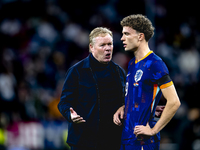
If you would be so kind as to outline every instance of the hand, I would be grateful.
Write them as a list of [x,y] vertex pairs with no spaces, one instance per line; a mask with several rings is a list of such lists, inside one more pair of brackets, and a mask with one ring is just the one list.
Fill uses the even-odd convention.
[[120,107],[116,112],[113,117],[113,121],[116,125],[121,126],[122,124],[121,120],[119,119],[123,119],[124,113],[124,105]]
[[134,134],[135,134],[137,138],[139,134],[140,136],[142,134],[143,135],[152,136],[156,134],[155,132],[154,134],[154,132],[150,127],[148,123],[147,124],[146,126],[141,125],[135,126],[134,130]]
[[155,113],[155,117],[160,118],[161,115],[165,107],[166,106],[157,106],[156,109]]
[[77,115],[77,113],[73,110],[74,109],[70,107],[71,119],[74,123],[80,123],[87,122],[81,117],[79,116],[81,115]]

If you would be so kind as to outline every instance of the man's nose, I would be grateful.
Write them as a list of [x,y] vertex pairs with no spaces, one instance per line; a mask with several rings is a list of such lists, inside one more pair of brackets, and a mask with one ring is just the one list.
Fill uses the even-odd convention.
[[110,45],[107,45],[105,46],[105,50],[109,51],[108,50],[110,51],[112,46]]
[[121,41],[124,41],[124,36],[122,36],[121,39]]

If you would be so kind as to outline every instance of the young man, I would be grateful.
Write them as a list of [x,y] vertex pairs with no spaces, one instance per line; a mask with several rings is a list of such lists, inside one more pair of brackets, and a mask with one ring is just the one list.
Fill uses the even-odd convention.
[[68,136],[67,143],[71,146],[71,150],[118,150],[120,147],[122,128],[114,124],[112,119],[114,114],[117,110],[124,102],[124,96],[125,82],[126,78],[124,70],[112,61],[113,45],[113,36],[111,31],[106,28],[98,27],[91,31],[89,37],[89,41],[90,55],[86,58],[82,60],[70,68],[67,73],[62,92],[60,102],[58,105],[59,110],[69,123]]
[[[114,123],[118,125],[123,125],[120,119],[124,119],[124,125],[122,135],[122,141],[121,150],[151,150],[149,149],[158,150],[159,148],[160,135],[159,133],[167,124],[175,114],[180,105],[180,102],[176,92],[175,88],[171,79],[170,79],[168,70],[165,64],[160,57],[159,57],[149,49],[148,43],[149,39],[153,36],[154,32],[154,28],[151,23],[149,19],[142,15],[138,14],[139,15],[131,15],[124,18],[121,22],[123,29],[123,35],[121,39],[124,45],[125,51],[131,51],[134,53],[135,57],[129,62],[127,78],[126,81],[125,106],[120,107],[115,114],[113,118]],[[161,92],[167,101],[165,108],[158,122],[155,121],[154,118],[156,108],[161,96]]]

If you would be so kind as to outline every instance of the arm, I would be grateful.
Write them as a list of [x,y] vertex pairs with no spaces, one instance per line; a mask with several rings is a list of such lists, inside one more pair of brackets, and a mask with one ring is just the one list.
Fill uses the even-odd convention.
[[60,112],[65,118],[68,122],[72,122],[71,114],[70,109],[71,107],[75,107],[76,102],[78,98],[78,74],[74,68],[70,68],[67,73],[66,76],[66,77],[62,91],[59,104],[58,103],[58,108]]
[[172,85],[166,88],[162,89],[161,90],[163,94],[163,95],[167,101],[165,108],[160,118],[156,124],[153,128],[150,128],[148,124],[147,125],[147,126],[140,125],[135,127],[134,131],[134,135],[135,133],[137,137],[140,133],[141,134],[152,136],[156,134],[164,128],[172,118],[174,116],[180,105],[180,101],[176,92],[174,85]]

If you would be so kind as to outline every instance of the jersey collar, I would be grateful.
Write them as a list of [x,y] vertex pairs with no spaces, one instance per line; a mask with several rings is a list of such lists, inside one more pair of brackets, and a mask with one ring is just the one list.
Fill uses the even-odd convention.
[[147,57],[152,53],[153,53],[153,51],[149,51],[143,58],[139,60],[139,61],[135,59],[135,64],[136,64]]

